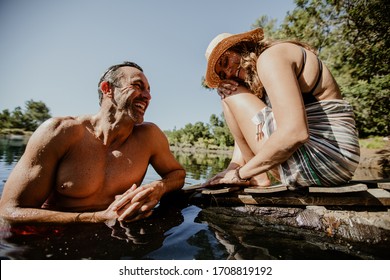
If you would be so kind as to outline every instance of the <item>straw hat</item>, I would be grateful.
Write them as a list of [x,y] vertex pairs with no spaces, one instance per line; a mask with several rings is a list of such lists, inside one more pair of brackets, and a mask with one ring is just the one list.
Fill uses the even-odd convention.
[[261,41],[264,37],[263,30],[260,28],[259,28],[246,32],[238,34],[223,33],[218,35],[212,40],[207,48],[205,55],[208,62],[206,72],[205,78],[205,82],[209,88],[216,88],[219,84],[221,80],[215,71],[215,67],[217,62],[223,53],[230,48],[236,44],[243,41]]

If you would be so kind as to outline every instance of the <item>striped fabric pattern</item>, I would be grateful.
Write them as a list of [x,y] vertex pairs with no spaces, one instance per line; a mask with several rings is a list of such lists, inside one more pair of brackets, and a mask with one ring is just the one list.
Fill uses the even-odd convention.
[[[352,106],[345,100],[325,100],[306,105],[307,118],[310,137],[308,142],[303,145],[285,162],[278,167],[282,183],[288,186],[292,189],[302,186],[318,185],[321,186],[333,186],[348,182],[352,177],[359,163],[360,151]],[[266,107],[255,116],[252,120],[256,125],[262,125],[262,130],[265,140],[276,130],[276,124],[271,107]]]

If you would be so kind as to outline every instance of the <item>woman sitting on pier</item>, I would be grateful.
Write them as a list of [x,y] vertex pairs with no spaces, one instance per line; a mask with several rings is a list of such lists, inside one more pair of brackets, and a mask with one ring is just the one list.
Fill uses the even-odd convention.
[[360,152],[352,105],[342,99],[339,87],[328,69],[317,56],[314,50],[305,44],[293,41],[269,41],[264,39],[263,30],[259,28],[248,32],[233,35],[226,33],[220,34],[212,40],[206,51],[207,67],[205,82],[209,88],[218,88],[218,93],[221,97],[224,115],[230,130],[235,140],[235,147],[232,160],[227,169],[206,182],[204,186],[223,184],[241,184],[265,186],[271,184],[266,172],[271,173],[285,185],[292,188],[314,185],[325,186],[332,186],[348,182],[358,165]]

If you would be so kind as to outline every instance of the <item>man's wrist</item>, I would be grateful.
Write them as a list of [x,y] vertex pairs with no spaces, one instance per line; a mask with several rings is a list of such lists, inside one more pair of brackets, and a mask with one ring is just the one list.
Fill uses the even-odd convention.
[[96,216],[96,212],[81,212],[77,214],[74,220],[75,223],[96,223],[98,222],[98,218]]

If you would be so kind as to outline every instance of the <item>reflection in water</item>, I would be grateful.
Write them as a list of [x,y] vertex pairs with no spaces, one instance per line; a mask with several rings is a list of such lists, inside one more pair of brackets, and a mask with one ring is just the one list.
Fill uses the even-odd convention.
[[9,139],[0,136],[0,162],[3,162],[9,165],[11,165],[15,162],[17,162],[24,151],[26,144],[27,139],[23,140],[17,140]]
[[175,152],[174,154],[176,158],[183,166],[188,173],[187,178],[197,180],[204,180],[210,178],[214,175],[224,170],[228,165],[230,161],[231,155],[227,153],[193,153],[195,154],[180,152]]
[[118,223],[110,228],[104,224],[39,225],[16,225],[12,227],[5,223],[1,224],[1,241],[0,250],[2,259],[130,259],[226,259],[227,255],[224,247],[218,241],[205,223],[194,222],[201,209],[195,206],[188,205],[183,208],[185,200],[172,201],[180,197],[173,197],[165,200],[156,208],[153,215],[148,219],[132,223]]
[[[150,252],[154,251],[161,247],[170,230],[183,222],[183,217],[179,208],[173,207],[166,208],[162,207],[156,209],[154,214],[151,218],[141,221],[129,224],[121,224],[117,223],[115,226],[109,227],[104,224],[81,224],[59,225],[17,225],[6,228],[2,225],[1,248],[2,258],[31,259],[142,259]],[[163,212],[161,208],[165,208]]]
[[[152,215],[148,219],[132,223],[119,223],[110,227],[104,224],[33,225],[10,226],[3,222],[0,226],[0,258],[5,259],[359,259],[390,259],[390,251],[383,245],[367,246],[356,244],[343,245],[330,237],[301,229],[264,223],[260,218],[226,207],[213,207],[202,209],[189,203],[189,194],[173,193],[163,199]],[[190,154],[176,152],[175,156],[187,171],[186,184],[197,184],[225,169],[230,160],[230,154],[204,154],[200,153]],[[23,152],[24,146],[9,145],[9,142],[2,140],[0,144],[0,192],[11,170]],[[144,182],[152,181],[158,178],[154,170],[149,169]]]
[[317,232],[280,225],[270,224],[263,220],[258,216],[250,216],[240,211],[236,211],[232,208],[222,207],[212,207],[214,208],[203,209],[200,213],[197,220],[208,224],[210,230],[214,232],[218,242],[224,246],[228,255],[227,259],[271,259],[299,260],[322,259],[326,260],[337,259],[390,259],[390,253],[388,250],[389,242],[370,246],[363,244],[355,244],[340,242],[325,234]]

